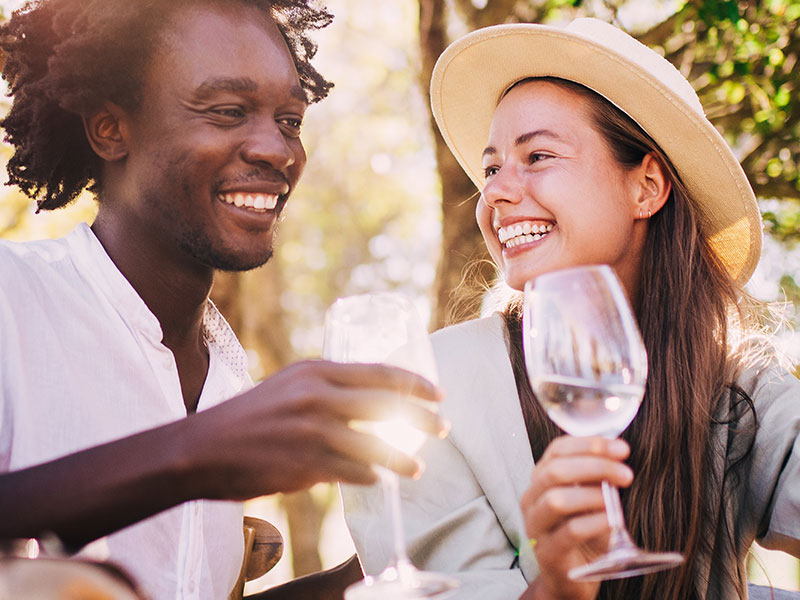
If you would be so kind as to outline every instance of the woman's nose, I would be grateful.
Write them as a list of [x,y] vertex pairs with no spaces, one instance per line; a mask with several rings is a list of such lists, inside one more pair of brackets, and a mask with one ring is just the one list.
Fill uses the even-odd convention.
[[503,203],[517,204],[521,201],[522,193],[522,186],[519,178],[512,165],[504,165],[488,180],[483,189],[482,196],[483,201],[492,209]]

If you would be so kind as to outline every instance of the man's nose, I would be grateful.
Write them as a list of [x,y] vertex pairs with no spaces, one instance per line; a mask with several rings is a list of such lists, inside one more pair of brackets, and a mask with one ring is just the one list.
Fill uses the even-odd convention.
[[286,137],[280,129],[279,125],[272,120],[254,127],[242,148],[242,156],[246,162],[261,165],[268,165],[274,169],[282,171],[294,164],[296,160],[295,152],[290,146]]

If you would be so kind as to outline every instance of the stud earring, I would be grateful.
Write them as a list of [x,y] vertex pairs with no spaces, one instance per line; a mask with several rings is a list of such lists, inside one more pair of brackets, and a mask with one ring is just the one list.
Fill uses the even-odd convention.
[[648,212],[647,218],[650,219],[652,217],[652,213],[649,209]]

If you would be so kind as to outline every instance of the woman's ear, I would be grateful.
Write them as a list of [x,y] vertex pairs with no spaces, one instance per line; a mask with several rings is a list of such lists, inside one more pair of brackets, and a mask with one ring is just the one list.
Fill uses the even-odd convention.
[[660,210],[671,194],[672,183],[661,163],[657,160],[653,153],[648,153],[636,169],[637,184],[639,192],[634,209],[636,213],[634,218],[641,219],[647,219]]
[[90,145],[95,153],[103,160],[109,162],[114,162],[125,158],[128,153],[124,122],[125,112],[120,106],[107,101],[102,107],[90,115],[83,117],[84,130]]

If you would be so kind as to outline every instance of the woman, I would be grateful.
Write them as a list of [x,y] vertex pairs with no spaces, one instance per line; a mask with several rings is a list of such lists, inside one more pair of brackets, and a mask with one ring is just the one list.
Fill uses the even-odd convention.
[[[422,456],[428,468],[421,480],[404,482],[404,508],[412,558],[423,569],[457,571],[464,582],[460,598],[746,598],[745,554],[753,541],[800,556],[800,382],[779,365],[757,333],[757,305],[742,291],[760,254],[760,219],[753,191],[726,143],[706,119],[692,86],[665,60],[610,24],[583,18],[562,29],[533,25],[504,25],[476,31],[451,45],[438,61],[432,80],[432,104],[439,128],[459,162],[482,192],[475,213],[485,242],[509,286],[517,291],[538,274],[581,264],[610,264],[621,279],[637,316],[649,355],[649,377],[642,409],[620,440],[563,437],[536,402],[525,374],[521,345],[519,301],[512,301],[501,314],[448,328],[433,335],[442,382],[448,396],[442,408],[453,423],[448,441],[430,441]],[[609,530],[599,485],[603,479],[623,488],[624,511],[634,540],[647,550],[680,551],[686,559],[681,567],[645,576],[602,583],[573,583],[567,570],[590,561],[606,548]],[[382,568],[391,540],[379,539],[372,521],[378,505],[371,491],[344,490],[346,515],[366,572]]]

